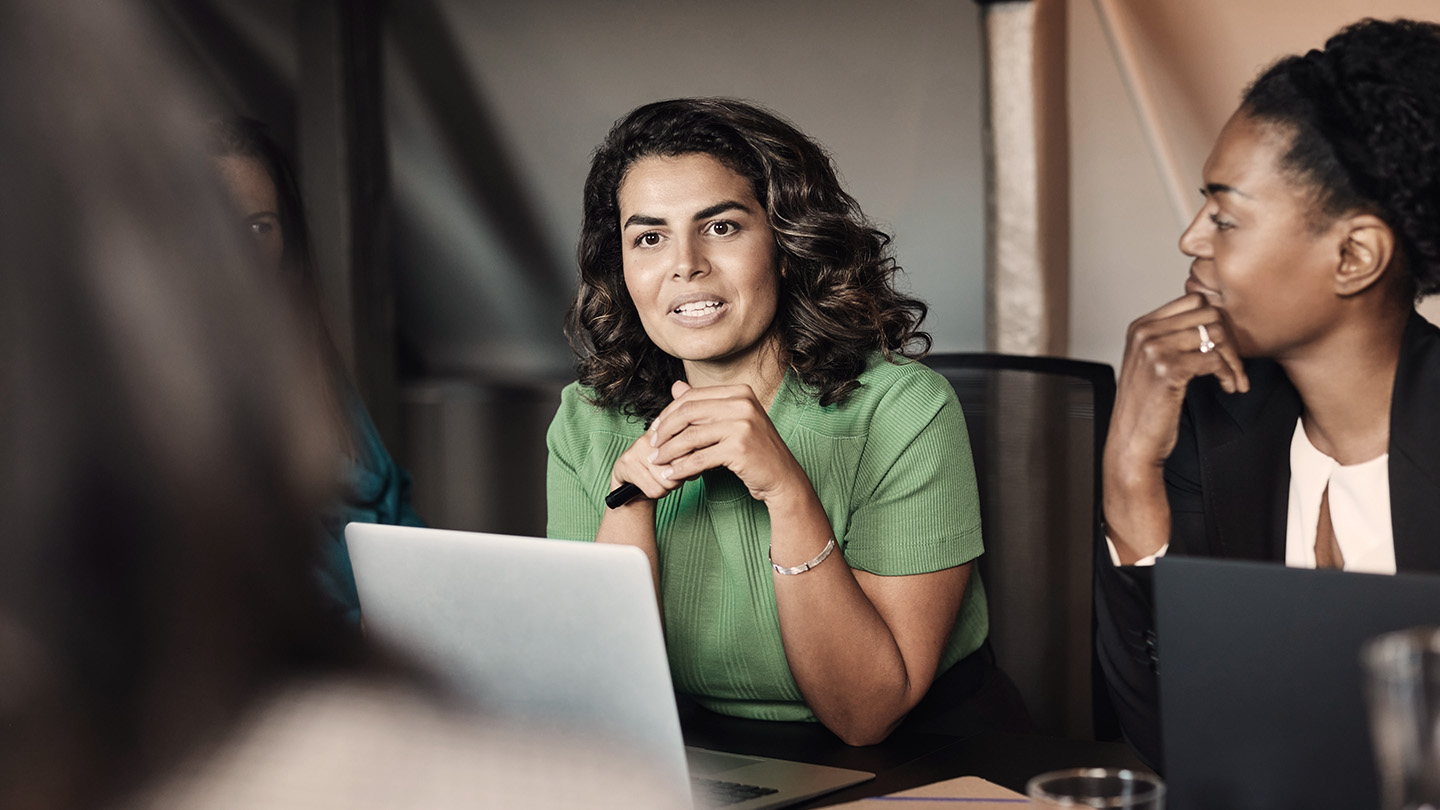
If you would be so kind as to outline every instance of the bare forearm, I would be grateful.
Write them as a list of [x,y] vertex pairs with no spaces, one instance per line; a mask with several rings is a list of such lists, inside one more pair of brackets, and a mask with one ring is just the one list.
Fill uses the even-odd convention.
[[1171,514],[1165,490],[1163,467],[1161,463],[1145,459],[1126,458],[1122,452],[1107,450],[1104,462],[1104,511],[1107,536],[1114,544],[1121,563],[1127,565],[1158,552],[1170,540]]
[[658,549],[655,532],[655,501],[644,498],[636,498],[616,509],[606,509],[595,538],[595,542],[630,545],[641,549],[649,561],[658,600],[659,594],[659,568]]
[[[783,647],[797,685],[816,716],[843,739],[856,745],[882,740],[928,688],[963,595],[965,571],[886,577],[852,572],[841,553],[832,553],[812,569],[792,575],[772,573]],[[639,443],[621,457],[624,477],[660,492],[715,467],[727,467],[769,511],[773,562],[782,567],[795,567],[817,559],[832,536],[832,528],[807,474],[778,433],[750,385],[691,386],[677,381],[671,390],[676,399],[651,422],[649,448]]]
[[816,717],[843,740],[851,745],[866,745],[882,741],[921,697],[912,687],[912,681],[893,636],[848,572],[841,572],[843,561],[821,577],[819,569],[811,573],[818,575],[809,583],[776,583],[782,636],[791,672]]
[[1168,303],[1133,322],[1129,327],[1103,463],[1104,508],[1107,532],[1123,565],[1157,553],[1170,539],[1171,515],[1165,489],[1163,466],[1177,444],[1184,400],[1189,385],[1196,377],[1213,376],[1225,392],[1248,392],[1249,382],[1224,316],[1201,292],[1193,292]]
[[[918,677],[909,671],[897,637],[864,591],[838,551],[815,568],[798,575],[773,574],[783,644],[793,677],[817,718],[849,744],[872,744],[885,738],[923,695],[933,678],[933,665]],[[778,565],[790,567],[814,558],[830,537],[830,526],[820,506],[811,496],[812,503],[789,508],[771,505],[772,556]]]

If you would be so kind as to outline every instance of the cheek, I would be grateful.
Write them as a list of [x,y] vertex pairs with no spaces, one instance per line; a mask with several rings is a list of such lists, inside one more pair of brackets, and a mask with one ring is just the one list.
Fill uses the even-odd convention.
[[632,298],[638,297],[638,289],[641,283],[641,275],[633,259],[626,253],[622,253],[620,258],[621,264],[621,272],[620,277],[622,282]]
[[267,258],[274,266],[278,267],[282,266],[284,259],[284,245],[283,241],[277,236],[265,241],[262,245],[262,250]]
[[765,248],[757,250],[750,258],[749,264],[753,269],[753,282],[751,286],[751,293],[755,302],[759,305],[757,315],[762,317],[767,323],[774,319],[778,306],[780,280],[779,271],[779,256],[772,243]]
[[622,277],[626,293],[629,297],[628,305],[638,318],[643,329],[653,342],[655,338],[655,316],[653,311],[654,297],[653,291],[648,291],[643,275],[639,273],[627,262],[624,266]]
[[764,302],[763,313],[763,320],[768,324],[774,321],[778,312],[778,300],[779,296],[778,279],[772,279],[770,283],[762,289],[760,299]]
[[1226,243],[1217,240],[1214,257],[1217,279],[1226,295],[1227,300],[1238,297],[1252,298],[1266,290],[1281,284],[1284,268],[1280,261],[1282,257],[1262,240],[1251,244]]

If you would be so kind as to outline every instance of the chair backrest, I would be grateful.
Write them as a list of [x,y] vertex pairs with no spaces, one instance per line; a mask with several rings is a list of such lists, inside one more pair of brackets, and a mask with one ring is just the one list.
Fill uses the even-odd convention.
[[1111,736],[1113,721],[1093,653],[1092,570],[1096,544],[1100,542],[1101,462],[1116,387],[1110,365],[1069,359],[969,353],[929,355],[924,362],[951,381],[965,414],[977,476],[986,553],[978,563],[990,603],[990,636],[999,666],[1013,679],[1041,732],[1080,739]]

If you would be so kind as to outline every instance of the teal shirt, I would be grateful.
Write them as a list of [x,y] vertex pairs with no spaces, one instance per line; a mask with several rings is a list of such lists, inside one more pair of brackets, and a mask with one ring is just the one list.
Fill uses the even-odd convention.
[[[823,407],[788,373],[769,411],[770,419],[814,485],[848,565],[880,576],[930,573],[971,561],[983,552],[975,477],[962,411],[948,382],[919,362],[890,363],[876,353],[859,379],[861,386],[845,403]],[[789,670],[783,648],[768,556],[770,529],[768,512],[730,471],[719,468],[686,483],[657,503],[656,528],[667,645],[675,687],[714,711],[758,720],[814,720]],[[644,431],[644,422],[593,406],[578,383],[564,389],[561,405],[548,431],[548,536],[592,542],[598,530],[613,463]],[[983,585],[974,571],[940,664],[941,672],[982,645],[989,628]]]
[[346,380],[339,388],[345,397],[346,414],[357,456],[341,458],[338,472],[341,500],[330,505],[320,516],[323,531],[321,568],[317,573],[321,587],[335,609],[352,626],[359,626],[361,611],[355,580],[344,536],[344,526],[350,522],[413,526],[425,525],[411,505],[412,477],[389,454],[358,392]]

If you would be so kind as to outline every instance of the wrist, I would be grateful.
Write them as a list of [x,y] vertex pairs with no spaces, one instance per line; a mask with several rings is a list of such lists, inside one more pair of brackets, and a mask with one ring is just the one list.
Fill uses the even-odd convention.
[[612,474],[607,493],[604,498],[604,503],[608,510],[612,511],[645,504],[653,505],[654,501],[647,497],[643,490],[632,482],[622,481]]
[[1104,495],[1102,528],[1105,536],[1113,546],[1122,564],[1131,564],[1136,560],[1155,554],[1169,542],[1170,524],[1169,508],[1162,481],[1157,488],[1136,488],[1130,491],[1114,491],[1108,488]]
[[793,576],[801,574],[814,568],[825,561],[837,547],[836,539],[832,535],[819,553],[807,561],[794,566],[783,566],[775,561],[773,543],[769,550],[768,555],[773,570],[776,574],[784,576]]
[[656,501],[648,497],[642,491],[615,507],[607,507],[606,511],[627,514],[632,514],[648,512],[654,513]]
[[803,468],[792,457],[783,468],[784,472],[779,476],[768,489],[751,492],[753,496],[764,503],[773,514],[776,510],[791,511],[804,508],[812,501],[819,503],[814,488]]
[[1135,565],[1139,560],[1151,559],[1151,565],[1155,556],[1169,544],[1165,541],[1147,544],[1145,548],[1138,548],[1133,544],[1129,543],[1122,532],[1117,532],[1107,524],[1105,534],[1105,539],[1110,545],[1114,560],[1120,565]]
[[1151,455],[1121,451],[1111,452],[1107,450],[1103,462],[1103,478],[1104,490],[1108,496],[1111,492],[1124,495],[1135,493],[1152,491],[1158,487],[1163,489],[1165,458],[1157,458]]
[[813,488],[806,479],[803,486],[773,490],[759,498],[766,506],[772,525],[803,521],[819,517],[828,525],[828,518]]

